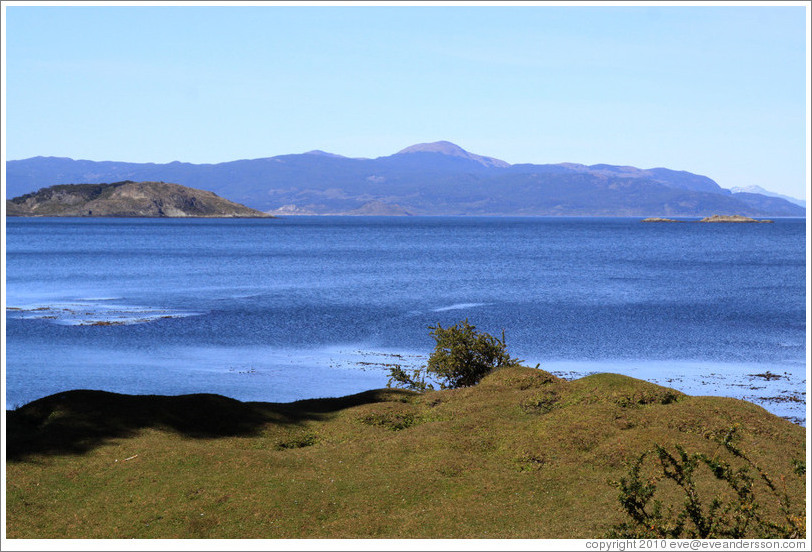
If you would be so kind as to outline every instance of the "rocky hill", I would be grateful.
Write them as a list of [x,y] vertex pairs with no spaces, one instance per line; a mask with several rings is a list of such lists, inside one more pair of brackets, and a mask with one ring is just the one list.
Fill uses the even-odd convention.
[[266,217],[270,215],[224,199],[211,192],[163,182],[143,182],[124,181],[113,183],[56,185],[6,201],[7,216],[59,216],[82,217]]
[[50,157],[42,157],[6,162],[8,198],[55,183],[80,182],[111,182],[119,180],[163,180],[202,187],[264,212],[295,214],[364,214],[561,216],[708,216],[714,214],[740,214],[752,217],[805,216],[805,208],[782,198],[749,192],[733,193],[706,176],[664,168],[641,169],[634,167],[602,164],[589,166],[575,163],[545,164],[511,164],[495,158],[473,154],[448,141],[412,145],[392,155],[371,159],[350,158],[317,150],[304,153],[215,164],[99,162]]

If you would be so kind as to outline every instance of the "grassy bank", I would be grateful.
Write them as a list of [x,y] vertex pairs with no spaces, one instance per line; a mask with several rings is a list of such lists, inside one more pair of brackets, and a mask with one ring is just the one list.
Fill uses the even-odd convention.
[[[347,397],[281,404],[244,403],[213,395],[173,397],[119,395],[77,390],[41,399],[7,414],[7,529],[9,538],[585,538],[605,536],[613,525],[628,520],[618,501],[618,488],[609,484],[629,474],[629,464],[656,443],[742,464],[719,443],[719,437],[736,426],[737,447],[780,484],[799,511],[804,509],[804,481],[793,473],[792,460],[805,458],[804,429],[747,402],[724,398],[686,396],[674,390],[619,375],[599,374],[568,382],[539,370],[512,366],[495,371],[476,387],[420,393],[402,390],[375,390]],[[729,490],[708,473],[696,477],[700,496],[729,498]],[[765,514],[780,521],[781,513],[758,477],[754,484]],[[679,490],[662,482],[656,495],[666,504],[682,504]]]

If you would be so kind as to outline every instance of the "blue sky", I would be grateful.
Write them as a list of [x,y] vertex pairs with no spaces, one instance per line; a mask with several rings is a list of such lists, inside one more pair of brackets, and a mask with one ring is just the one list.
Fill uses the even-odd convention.
[[806,9],[800,3],[789,6],[602,6],[418,6],[222,7],[24,6],[6,5],[6,160],[40,155],[116,161],[211,163],[320,149],[354,157],[379,157],[418,142],[449,140],[472,152],[516,163],[607,163],[648,168],[661,166],[708,175],[724,187],[756,185],[800,198],[806,195]]

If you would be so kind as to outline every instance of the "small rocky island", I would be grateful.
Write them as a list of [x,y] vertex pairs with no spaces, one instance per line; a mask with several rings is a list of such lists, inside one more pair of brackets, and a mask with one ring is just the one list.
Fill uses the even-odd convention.
[[642,222],[664,222],[675,223],[690,222],[713,223],[772,223],[775,221],[769,220],[760,220],[740,215],[715,215],[696,221],[686,221],[657,217],[644,218]]
[[772,220],[760,220],[740,215],[712,215],[714,216],[702,218],[699,222],[714,223],[726,223],[724,222],[733,223],[772,223]]
[[268,214],[224,199],[211,192],[163,182],[143,182],[124,181],[108,184],[72,184],[56,185],[6,201],[7,216],[82,217],[176,217],[247,218],[272,217]]

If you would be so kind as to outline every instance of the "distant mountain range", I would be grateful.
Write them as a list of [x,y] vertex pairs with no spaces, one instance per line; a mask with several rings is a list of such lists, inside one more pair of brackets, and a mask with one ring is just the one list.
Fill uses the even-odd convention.
[[238,217],[269,217],[270,215],[226,200],[210,192],[164,182],[138,182],[125,181],[107,184],[66,184],[53,186],[6,201],[7,216],[86,217],[207,217],[211,218]]
[[50,157],[40,157],[6,162],[7,198],[11,198],[56,184],[113,182],[122,180],[171,182],[207,190],[253,208],[277,214],[446,215],[703,216],[715,214],[757,216],[806,216],[804,207],[773,194],[749,190],[729,191],[706,176],[664,168],[642,169],[627,166],[564,164],[512,164],[490,157],[473,154],[448,141],[412,145],[392,155],[373,159],[350,158],[317,150],[304,153],[212,164],[99,162]]

